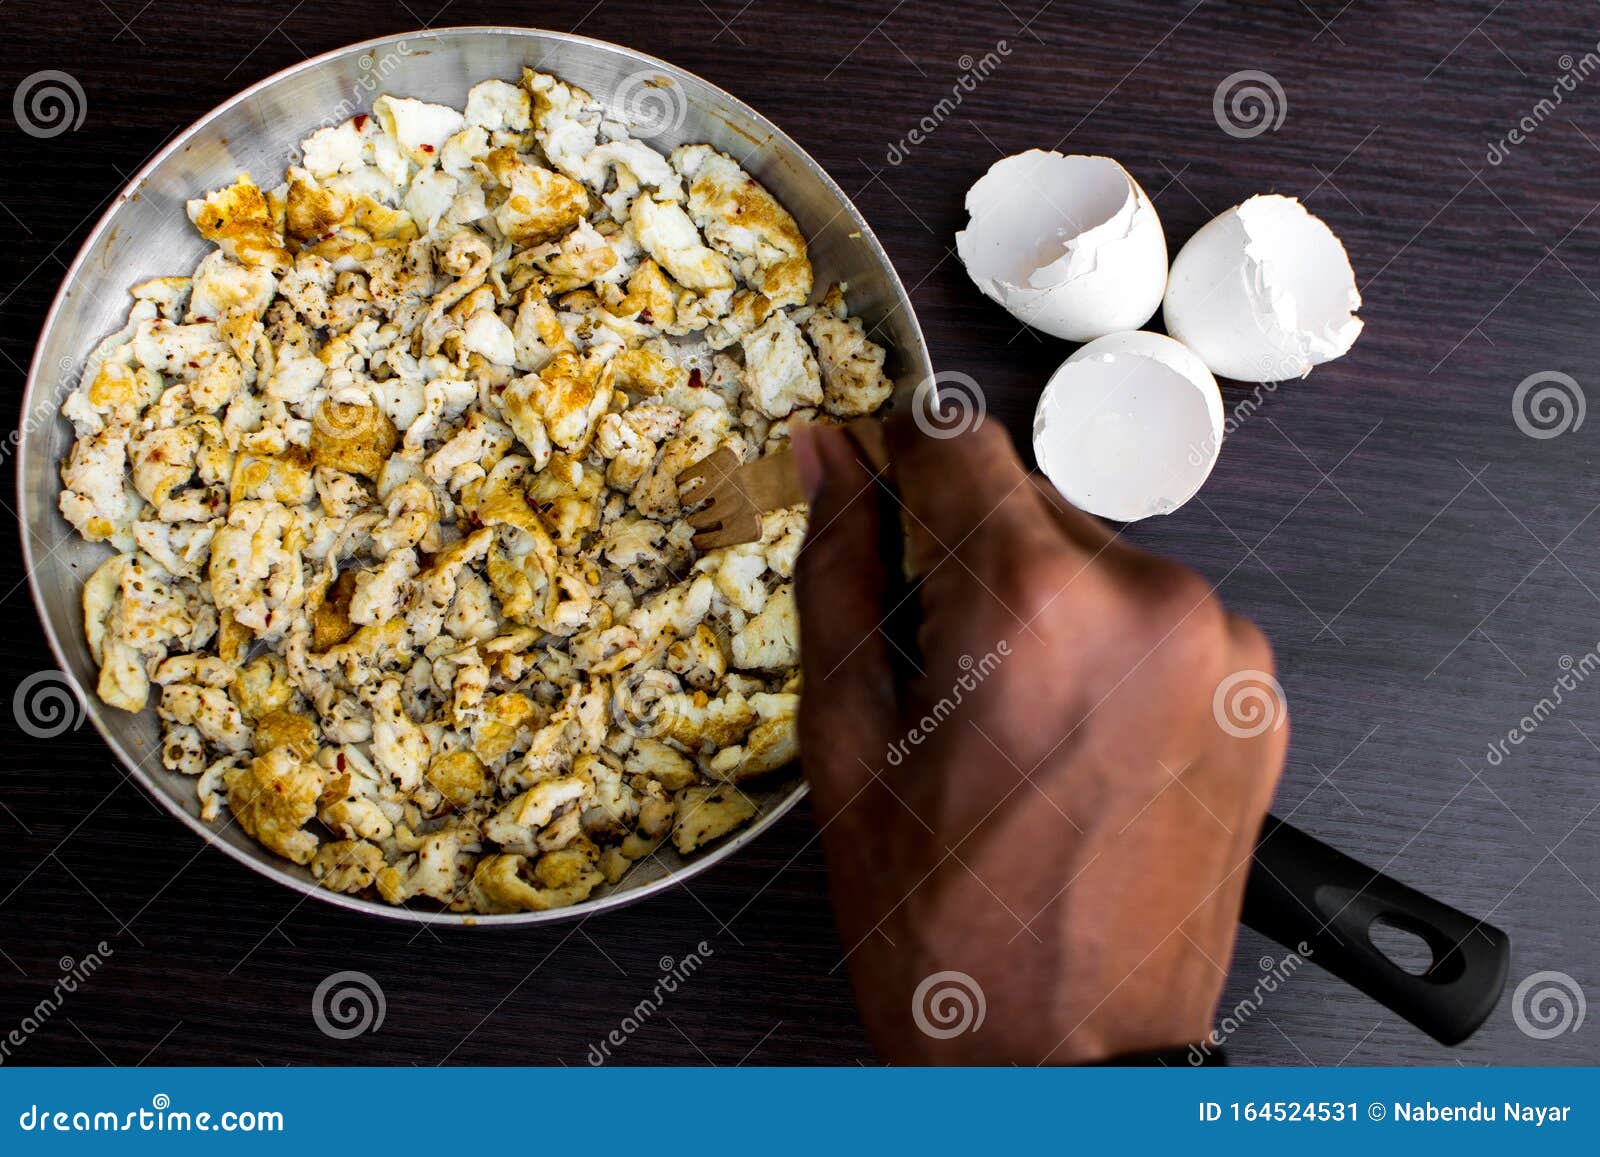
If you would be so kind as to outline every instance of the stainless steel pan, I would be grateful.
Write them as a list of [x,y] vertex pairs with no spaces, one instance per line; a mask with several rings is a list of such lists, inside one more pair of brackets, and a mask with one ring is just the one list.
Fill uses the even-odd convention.
[[57,511],[58,465],[71,446],[71,428],[56,412],[94,346],[126,320],[129,286],[152,276],[187,273],[210,246],[192,230],[183,202],[246,171],[273,184],[311,131],[368,109],[373,98],[386,91],[462,107],[469,86],[490,76],[515,80],[525,64],[555,73],[638,122],[655,146],[667,150],[686,142],[709,142],[737,159],[781,200],[808,237],[819,284],[848,280],[851,304],[891,352],[890,369],[902,391],[931,376],[927,350],[904,287],[866,221],[820,166],[776,126],[732,95],[677,67],[632,50],[576,36],[520,28],[476,27],[444,29],[367,41],[303,62],[240,93],[177,136],[134,177],[89,235],[49,312],[32,364],[24,401],[18,487],[25,557],[35,600],[51,647],[77,689],[91,721],[130,773],[175,816],[228,854],[262,874],[318,899],[392,919],[478,925],[543,923],[619,906],[671,887],[735,853],[792,807],[805,792],[797,770],[763,783],[751,793],[761,811],[746,829],[702,855],[683,861],[669,846],[587,903],[572,909],[493,916],[467,916],[408,909],[333,893],[314,884],[307,870],[272,855],[233,825],[200,821],[193,780],[161,767],[155,712],[134,716],[103,706],[92,693],[98,676],[83,638],[79,590],[109,550],[79,540]]

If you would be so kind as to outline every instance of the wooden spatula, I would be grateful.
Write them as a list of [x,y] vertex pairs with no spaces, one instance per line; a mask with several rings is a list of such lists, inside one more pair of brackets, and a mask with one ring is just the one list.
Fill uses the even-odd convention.
[[[676,480],[684,507],[700,506],[686,517],[698,532],[691,541],[698,550],[707,551],[759,540],[762,514],[806,502],[789,445],[785,442],[777,450],[744,464],[725,447],[681,471]],[[881,422],[862,418],[847,427],[877,470],[885,469],[888,460]]]

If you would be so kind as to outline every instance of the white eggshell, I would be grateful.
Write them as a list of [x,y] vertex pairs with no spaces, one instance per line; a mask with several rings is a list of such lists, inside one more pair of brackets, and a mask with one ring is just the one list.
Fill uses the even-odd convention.
[[1039,401],[1034,422],[1034,450],[1040,468],[1067,499],[1080,508],[1109,519],[1127,522],[1173,511],[1190,499],[1209,475],[1220,449],[1224,423],[1222,398],[1214,377],[1192,351],[1171,338],[1143,330],[1102,336],[1071,355],[1052,376]]
[[1306,376],[1312,368],[1348,352],[1364,324],[1353,314],[1362,303],[1343,244],[1325,223],[1307,211],[1295,198],[1262,194],[1229,209],[1202,227],[1180,251],[1172,267],[1164,303],[1164,319],[1168,333],[1194,350],[1214,374],[1241,381],[1266,382]]
[[1033,150],[998,160],[967,194],[968,226],[956,235],[957,251],[977,287],[1021,321],[1059,338],[1081,342],[1144,325],[1159,307],[1167,280],[1166,240],[1152,203],[1131,175],[1113,159]]

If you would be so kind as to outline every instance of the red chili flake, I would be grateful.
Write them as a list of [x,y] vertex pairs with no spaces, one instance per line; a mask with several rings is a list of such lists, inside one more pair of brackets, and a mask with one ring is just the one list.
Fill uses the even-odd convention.
[[353,118],[356,130],[359,132],[364,130],[369,119],[368,114],[358,114]]
[[688,385],[692,388],[704,388],[704,383],[700,369],[696,368],[690,370]]
[[644,309],[639,312],[636,319],[641,325],[653,325],[653,317],[649,309]]
[[421,149],[426,152],[431,154],[431,153],[435,152],[435,147],[425,143],[421,145]]
[[346,769],[346,757],[342,751],[336,755],[336,764],[339,771],[343,773]]

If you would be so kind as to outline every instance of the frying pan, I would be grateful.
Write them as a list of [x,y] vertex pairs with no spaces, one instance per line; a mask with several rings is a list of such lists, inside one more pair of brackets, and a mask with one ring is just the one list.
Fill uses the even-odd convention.
[[394,920],[479,927],[544,923],[586,917],[671,889],[737,852],[801,800],[805,789],[797,767],[778,772],[746,791],[760,810],[747,827],[694,857],[681,857],[669,843],[576,908],[497,915],[474,915],[395,906],[322,888],[307,870],[269,852],[227,820],[200,820],[194,780],[161,766],[160,731],[154,710],[132,715],[105,706],[93,693],[98,675],[84,639],[80,600],[83,581],[111,552],[76,536],[56,509],[58,466],[72,444],[72,428],[57,412],[96,343],[125,324],[129,287],[150,277],[188,272],[211,247],[189,224],[183,203],[248,171],[269,187],[299,155],[299,142],[316,129],[368,110],[375,97],[386,92],[463,107],[469,87],[487,78],[516,79],[525,65],[554,73],[606,102],[664,152],[684,143],[707,142],[737,159],[784,203],[808,238],[818,284],[848,281],[852,308],[896,355],[895,378],[914,386],[932,373],[924,340],[904,287],[867,223],[839,187],[790,137],[738,99],[687,71],[627,48],[567,34],[509,26],[427,30],[362,42],[301,62],[241,92],[174,137],[133,177],[86,239],[49,312],[30,369],[16,468],[25,563],[43,628],[89,719],[133,778],[182,823],[249,868],[316,900]]

